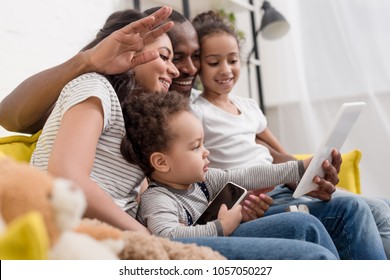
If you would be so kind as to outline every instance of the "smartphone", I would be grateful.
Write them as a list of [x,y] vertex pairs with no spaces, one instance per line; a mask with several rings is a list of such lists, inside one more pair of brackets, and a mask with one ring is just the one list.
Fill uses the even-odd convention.
[[217,219],[219,210],[222,204],[226,204],[227,208],[230,209],[241,202],[245,197],[247,193],[246,189],[232,182],[228,182],[219,192],[215,197],[209,204],[207,208],[202,214],[196,221],[193,225],[200,224],[205,224],[210,221]]

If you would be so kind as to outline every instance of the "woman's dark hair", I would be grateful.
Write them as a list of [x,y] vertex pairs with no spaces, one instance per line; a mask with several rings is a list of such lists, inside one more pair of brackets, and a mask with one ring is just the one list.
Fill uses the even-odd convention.
[[124,158],[130,163],[138,165],[142,169],[146,176],[149,176],[154,169],[150,162],[150,156],[155,152],[166,152],[172,147],[172,143],[176,136],[176,132],[171,130],[169,122],[174,116],[183,111],[190,111],[188,98],[181,94],[173,91],[166,93],[153,93],[137,90],[130,95],[126,96],[122,104],[122,108],[126,130],[126,134],[122,140],[121,147],[121,152]]
[[211,11],[204,12],[197,15],[192,21],[194,27],[198,34],[199,40],[200,42],[203,37],[215,33],[219,33],[223,32],[230,35],[236,39],[239,47],[240,45],[240,40],[236,30],[233,24],[223,17],[216,11],[210,10]]
[[[126,9],[128,10],[119,11],[112,13],[107,19],[102,29],[100,29],[95,38],[80,51],[84,51],[94,47],[104,39],[114,32],[131,23],[148,16],[136,10],[130,9]],[[133,90],[135,89],[135,83],[134,76],[131,71],[126,72],[118,74],[110,75],[104,75],[109,81],[115,90],[117,95],[120,102]]]

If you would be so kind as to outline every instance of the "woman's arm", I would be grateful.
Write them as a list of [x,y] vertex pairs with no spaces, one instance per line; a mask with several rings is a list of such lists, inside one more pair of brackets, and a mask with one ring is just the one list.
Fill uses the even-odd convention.
[[71,179],[80,185],[85,193],[88,205],[85,216],[92,218],[96,218],[124,230],[137,230],[149,233],[147,229],[126,213],[119,208],[105,191],[90,179],[90,174],[94,161],[97,143],[103,128],[103,111],[101,103],[98,98],[92,97],[85,101],[76,105],[67,111],[64,115],[50,156],[48,170],[52,175]]
[[159,26],[171,13],[171,8],[167,7],[163,7],[152,15],[132,23],[114,32],[93,48],[77,54],[66,62],[32,76],[23,82],[16,88],[5,98],[0,102],[0,125],[10,131],[15,131],[27,133],[34,133],[41,129],[52,109],[53,105],[57,99],[63,87],[70,81],[80,75],[89,72],[96,72],[108,74],[113,74],[122,73],[132,68],[137,65],[154,59],[158,57],[158,51],[148,52],[144,52],[139,55],[135,55],[135,52],[141,49],[147,44],[166,32],[173,27],[173,22],[169,22]]

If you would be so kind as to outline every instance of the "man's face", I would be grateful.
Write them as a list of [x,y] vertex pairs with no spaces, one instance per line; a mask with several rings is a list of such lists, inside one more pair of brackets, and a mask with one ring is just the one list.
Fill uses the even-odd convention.
[[169,32],[173,35],[171,37],[174,55],[172,61],[180,73],[178,78],[173,79],[170,89],[190,95],[198,70],[200,67],[200,48],[197,34],[191,23],[187,21],[182,23],[176,23],[172,30]]

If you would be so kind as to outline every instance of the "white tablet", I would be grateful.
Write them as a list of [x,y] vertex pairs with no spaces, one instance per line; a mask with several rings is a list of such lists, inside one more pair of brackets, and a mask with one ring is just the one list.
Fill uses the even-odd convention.
[[312,182],[313,178],[317,175],[323,178],[324,174],[324,170],[322,168],[322,164],[326,159],[331,161],[331,153],[334,148],[338,149],[340,151],[344,142],[355,122],[359,116],[366,104],[363,102],[354,102],[350,103],[344,103],[339,110],[335,118],[322,143],[317,151],[314,155],[312,160],[299,183],[293,195],[295,199],[310,192],[318,188],[318,185]]

